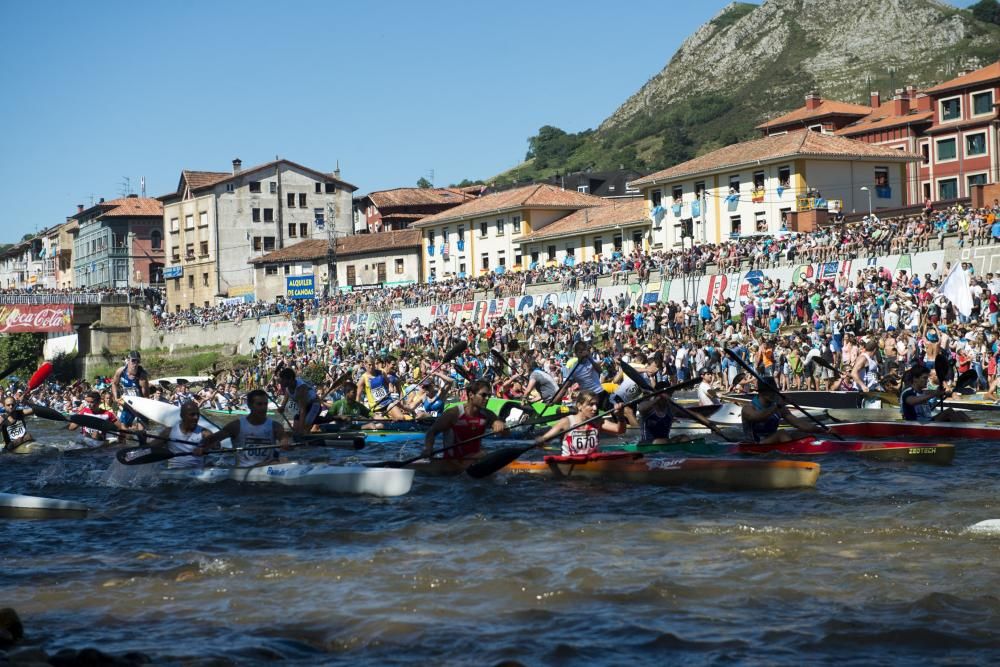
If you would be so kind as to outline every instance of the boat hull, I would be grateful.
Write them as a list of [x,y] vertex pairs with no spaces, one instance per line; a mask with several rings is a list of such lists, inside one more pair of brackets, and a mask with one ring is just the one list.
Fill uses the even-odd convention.
[[44,519],[79,518],[85,518],[90,510],[86,505],[77,502],[51,498],[9,493],[0,493],[0,517],[9,518]]
[[199,469],[164,469],[159,472],[160,479],[206,483],[229,481],[245,483],[263,483],[312,489],[329,493],[368,495],[391,497],[403,495],[410,491],[414,474],[414,470],[389,468],[369,468],[358,466],[342,466],[292,462],[239,468],[233,467],[207,467]]

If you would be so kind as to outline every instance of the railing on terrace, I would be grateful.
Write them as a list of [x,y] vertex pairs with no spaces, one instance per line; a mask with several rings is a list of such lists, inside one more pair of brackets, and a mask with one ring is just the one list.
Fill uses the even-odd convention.
[[123,305],[131,303],[143,305],[146,301],[145,297],[120,294],[77,293],[23,294],[0,293],[0,304],[5,305],[62,305],[66,304],[79,305]]

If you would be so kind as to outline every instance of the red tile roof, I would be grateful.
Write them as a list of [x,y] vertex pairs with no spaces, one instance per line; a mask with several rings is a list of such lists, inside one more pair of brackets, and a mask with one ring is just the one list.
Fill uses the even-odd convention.
[[803,130],[785,134],[773,135],[728,146],[631,182],[630,187],[639,187],[669,180],[677,180],[696,175],[737,168],[754,164],[758,162],[804,157],[861,159],[869,158],[895,162],[922,160],[922,156],[915,153],[907,153],[886,147],[833,135]]
[[[336,246],[336,255],[340,257],[386,251],[420,248],[422,235],[418,230],[402,230],[368,234],[361,234],[338,238]],[[259,257],[251,258],[247,263],[258,264],[285,263],[299,261],[309,261],[326,258],[329,247],[328,241],[320,239],[308,239]]]
[[589,233],[636,223],[649,222],[647,203],[642,199],[630,199],[632,200],[612,201],[600,206],[581,209],[523,238],[521,242],[530,242],[547,238]]
[[934,94],[1000,80],[1000,60],[985,67],[967,74],[956,77],[923,91],[928,94]]
[[182,181],[186,182],[188,186],[191,190],[196,190],[211,186],[223,181],[233,176],[232,172],[216,172],[200,171],[182,170]]
[[536,184],[487,195],[472,200],[443,212],[424,218],[413,227],[421,228],[433,224],[522,209],[553,209],[574,210],[586,207],[599,206],[606,203],[600,198],[570,190],[565,190],[549,184]]
[[892,110],[894,102],[890,100],[882,105],[867,116],[835,132],[835,134],[842,136],[854,136],[878,130],[909,124],[921,124],[933,122],[933,111],[919,111],[914,109],[905,114],[899,115],[894,115]]
[[137,197],[128,197],[104,202],[101,207],[111,207],[100,217],[163,217],[163,203],[157,199]]
[[395,189],[371,192],[368,196],[377,207],[381,208],[434,205],[439,206],[450,206],[457,205],[469,200],[470,196],[450,189],[436,188],[398,188]]
[[860,117],[868,114],[873,110],[868,106],[848,103],[832,100],[821,100],[817,108],[811,110],[804,106],[756,126],[759,129],[766,129],[787,124],[801,124],[806,121],[817,120],[826,116],[843,115]]

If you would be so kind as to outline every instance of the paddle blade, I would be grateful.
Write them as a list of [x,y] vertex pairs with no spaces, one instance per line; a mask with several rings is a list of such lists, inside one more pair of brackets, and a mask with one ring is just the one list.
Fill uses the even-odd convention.
[[178,456],[165,447],[133,447],[120,449],[116,453],[116,458],[118,462],[124,465],[140,465],[154,463],[167,460]]
[[948,378],[951,369],[949,357],[942,352],[939,352],[934,359],[934,367],[939,383],[945,382]]
[[820,356],[818,356],[813,359],[813,363],[823,368],[831,371],[839,375],[840,371],[835,367],[828,361]]
[[461,341],[447,352],[442,360],[442,364],[450,362],[453,360],[468,348],[468,341]]
[[494,451],[484,457],[479,461],[467,468],[466,471],[471,477],[478,479],[489,476],[505,467],[517,459],[536,445],[532,444],[531,446],[515,448],[502,448]]
[[623,361],[619,363],[623,373],[639,386],[644,391],[652,391],[653,387],[643,374],[627,363]]
[[0,380],[4,379],[16,371],[21,366],[20,362],[11,363],[11,364],[0,372]]
[[494,359],[496,363],[501,369],[506,368],[511,368],[510,364],[507,361],[503,355],[495,347],[490,349],[490,356]]
[[109,421],[96,416],[83,414],[73,414],[68,417],[68,421],[83,427],[104,432],[119,433],[118,427]]
[[65,422],[68,421],[65,415],[54,409],[44,406],[33,404],[29,404],[33,414],[39,418]]
[[28,392],[32,391],[45,382],[46,380],[52,372],[54,366],[49,362],[44,362],[29,379],[28,386]]

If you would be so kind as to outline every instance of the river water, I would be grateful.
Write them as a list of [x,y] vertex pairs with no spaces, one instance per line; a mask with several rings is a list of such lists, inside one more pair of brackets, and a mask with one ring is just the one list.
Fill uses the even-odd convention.
[[[107,652],[142,651],[161,664],[250,665],[281,661],[289,665],[419,664],[424,665],[489,665],[512,659],[529,665],[930,664],[996,664],[1000,658],[1000,536],[965,532],[970,524],[1000,516],[997,488],[1000,443],[961,442],[953,466],[877,463],[846,457],[823,457],[820,481],[813,491],[724,492],[498,476],[487,480],[417,478],[410,495],[389,499],[320,496],[312,491],[227,485],[204,486],[157,484],[118,466],[109,453],[0,459],[0,490],[78,500],[96,509],[84,520],[0,520],[0,605],[18,609],[31,642],[50,652],[93,645]],[[36,420],[30,426],[40,440],[66,441],[66,433]]]

